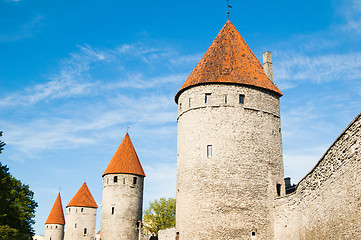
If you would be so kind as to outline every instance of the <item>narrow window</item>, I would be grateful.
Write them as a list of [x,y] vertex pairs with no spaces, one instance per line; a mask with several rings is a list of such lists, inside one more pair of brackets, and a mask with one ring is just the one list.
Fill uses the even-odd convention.
[[125,184],[126,179],[124,177],[123,180],[123,184]]
[[137,184],[137,178],[135,177],[133,177],[133,184]]
[[72,208],[69,208],[69,213],[71,209]]
[[77,223],[75,223],[75,228],[77,228]]
[[176,240],[179,240],[179,232],[177,232],[176,235]]
[[227,103],[228,99],[227,98],[227,94],[224,94],[224,103]]
[[245,95],[241,94],[239,96],[239,104],[244,104],[244,101]]
[[179,109],[181,112],[182,108],[182,103],[179,103]]
[[107,184],[109,184],[109,179],[107,179]]
[[207,158],[211,158],[212,154],[212,145],[207,145]]
[[114,213],[114,207],[112,207],[112,216]]
[[208,103],[210,103],[211,99],[211,93],[206,93],[205,96],[205,101],[206,105]]
[[251,233],[252,236],[256,236],[256,232],[252,231],[252,235]]
[[76,211],[77,213],[77,209],[76,207]]
[[49,240],[52,240],[51,236]]
[[118,177],[116,176],[114,176],[114,183],[117,183],[118,179]]
[[276,187],[277,191],[277,195],[280,196],[281,194],[281,184],[277,184]]
[[189,105],[189,109],[191,106],[191,98],[189,98],[189,103],[188,101]]
[[81,212],[85,211],[83,210],[85,209],[81,208]]
[[86,236],[87,232],[87,228],[84,228],[84,236]]
[[58,226],[54,226],[57,228],[58,228]]

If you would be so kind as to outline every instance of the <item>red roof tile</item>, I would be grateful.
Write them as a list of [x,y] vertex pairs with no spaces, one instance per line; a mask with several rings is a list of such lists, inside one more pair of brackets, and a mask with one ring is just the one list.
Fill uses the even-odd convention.
[[111,160],[103,174],[103,176],[107,174],[120,173],[126,173],[138,175],[146,177],[134,147],[128,133],[127,133]]
[[63,210],[60,193],[59,193],[52,208],[48,217],[45,224],[58,224],[65,225],[65,222]]
[[271,82],[266,75],[261,64],[255,56],[247,44],[234,26],[230,21],[227,21],[220,32],[199,62],[176,95],[174,100],[177,102],[180,95],[183,91],[192,86],[200,84],[217,83],[222,83],[241,84],[254,86],[270,90],[282,96],[282,92],[278,89],[276,85]]
[[67,206],[67,207],[74,206],[79,207],[83,207],[98,208],[98,206],[95,201],[87,186],[88,185],[84,182],[80,189],[78,191],[72,199]]

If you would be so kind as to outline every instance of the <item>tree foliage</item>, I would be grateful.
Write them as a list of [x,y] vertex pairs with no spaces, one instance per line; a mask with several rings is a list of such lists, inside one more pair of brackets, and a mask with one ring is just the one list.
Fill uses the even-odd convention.
[[157,235],[158,235],[158,231],[164,229],[168,228],[173,227],[175,226],[176,212],[176,199],[172,198],[161,198],[159,199],[149,203],[149,207],[144,211],[144,218],[145,226],[150,229]]
[[[5,144],[4,142],[0,140],[0,153],[1,155],[3,148],[4,150],[3,146],[4,148]],[[0,137],[1,137],[3,132],[1,130],[0,133]]]
[[[28,240],[35,234],[32,226],[35,222],[33,218],[35,217],[35,209],[37,205],[33,198],[33,192],[30,190],[28,185],[25,185],[11,175],[8,167],[0,162],[0,236],[8,236],[8,238],[0,238],[1,239],[7,239]],[[2,141],[1,143],[1,148],[5,145]]]

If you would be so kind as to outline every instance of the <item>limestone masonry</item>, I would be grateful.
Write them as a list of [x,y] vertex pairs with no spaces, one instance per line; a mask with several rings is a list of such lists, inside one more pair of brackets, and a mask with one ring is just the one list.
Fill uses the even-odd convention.
[[[361,239],[361,160],[360,156],[361,138],[361,114],[358,115],[330,147],[313,169],[295,186],[290,186],[288,178],[284,179],[280,107],[280,98],[283,94],[274,83],[272,65],[272,57],[270,52],[263,53],[263,67],[232,23],[228,21],[176,95],[175,100],[178,106],[176,217],[176,226],[159,232],[159,240],[207,240],[211,239],[234,240],[252,239],[263,240],[322,240]],[[103,174],[103,191],[100,240],[147,240],[142,234],[142,218],[143,188],[145,174],[129,136],[127,133]],[[85,182],[66,208],[66,225],[59,194],[46,222],[45,240],[63,240],[65,225],[65,240],[94,239],[97,206]]]

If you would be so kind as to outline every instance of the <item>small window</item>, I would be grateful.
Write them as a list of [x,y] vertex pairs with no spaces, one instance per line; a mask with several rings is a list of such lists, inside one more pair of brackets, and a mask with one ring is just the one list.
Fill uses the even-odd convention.
[[179,109],[181,112],[182,108],[182,103],[179,103]]
[[85,211],[83,210],[85,209],[81,208],[81,212]]
[[211,158],[212,154],[212,145],[207,145],[207,158]]
[[189,109],[191,106],[191,98],[190,97],[188,102],[189,104]]
[[55,226],[55,228],[58,228],[58,226]]
[[256,236],[256,232],[252,231],[251,235],[254,236]]
[[241,94],[239,96],[239,104],[244,104],[245,95]]
[[69,208],[69,213],[71,209],[72,208]]
[[113,206],[112,208],[112,216],[114,214],[114,210],[115,210]]
[[281,184],[277,184],[276,187],[278,197],[279,196],[281,196]]
[[118,179],[118,177],[116,176],[114,176],[114,183],[117,183]]
[[84,228],[84,236],[88,235],[87,234],[87,228]]
[[211,102],[211,93],[206,93],[205,96],[205,102],[206,104]]
[[75,228],[77,228],[77,223],[75,223]]
[[224,103],[227,103],[228,99],[227,98],[227,94],[224,94]]
[[126,179],[124,177],[123,180],[123,184],[125,184]]
[[76,211],[77,213],[77,209],[76,207]]
[[135,177],[133,177],[133,184],[137,184],[137,178]]

